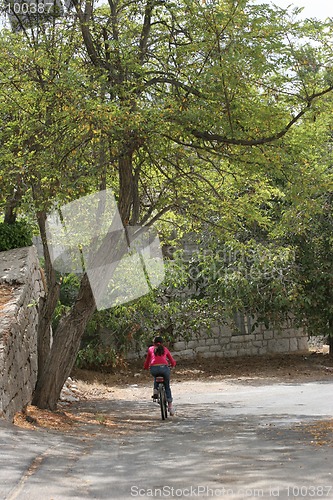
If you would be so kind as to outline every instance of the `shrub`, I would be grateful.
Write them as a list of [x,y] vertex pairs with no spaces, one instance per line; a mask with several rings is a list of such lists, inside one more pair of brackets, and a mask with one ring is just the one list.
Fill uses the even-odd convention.
[[12,224],[4,223],[0,223],[0,251],[5,251],[17,248],[20,248],[32,245],[32,233],[30,228],[28,224],[24,221],[19,221]]
[[76,361],[76,366],[81,369],[96,370],[102,372],[111,373],[117,368],[124,365],[126,363],[124,361],[115,350],[116,349],[106,346],[96,343],[98,344],[89,344],[79,351]]

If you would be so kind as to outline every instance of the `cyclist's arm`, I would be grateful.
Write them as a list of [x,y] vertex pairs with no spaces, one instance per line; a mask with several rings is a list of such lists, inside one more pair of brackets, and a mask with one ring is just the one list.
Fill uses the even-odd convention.
[[174,367],[176,366],[176,362],[172,356],[169,350],[167,353],[167,357],[170,367]]
[[151,355],[150,351],[148,351],[146,357],[143,368],[146,370],[148,370],[150,365]]

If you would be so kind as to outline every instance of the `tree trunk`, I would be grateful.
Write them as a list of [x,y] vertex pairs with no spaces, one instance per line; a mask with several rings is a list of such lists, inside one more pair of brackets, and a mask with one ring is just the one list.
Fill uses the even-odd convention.
[[39,305],[39,319],[37,332],[38,352],[38,373],[42,373],[50,351],[52,334],[52,317],[58,301],[60,290],[60,285],[57,281],[55,272],[52,265],[46,238],[46,212],[37,212],[37,219],[43,246],[44,260],[45,264],[44,279],[45,296],[40,298]]
[[76,303],[68,313],[59,323],[44,369],[39,375],[32,403],[40,408],[52,410],[56,409],[61,390],[64,384],[69,376],[74,365],[82,336],[88,322],[96,308],[94,299],[88,279],[84,274]]
[[[61,319],[54,335],[53,342],[46,359],[45,354],[47,350],[51,320],[57,300],[55,277],[46,243],[45,222],[45,213],[41,213],[38,220],[45,242],[46,266],[48,286],[48,293],[46,299],[44,312],[46,316],[41,320],[39,335],[39,346],[42,350],[40,358],[40,369],[32,403],[40,408],[55,410],[63,386],[69,376],[74,365],[81,341],[88,322],[96,309],[95,297],[103,296],[104,291],[107,286],[117,264],[128,248],[126,236],[118,231],[110,231],[101,244],[99,248],[95,249],[93,244],[90,264],[90,275],[85,274],[82,279],[79,292],[76,301],[67,315]],[[119,197],[118,208],[122,222],[126,226],[130,217],[133,200],[133,184],[132,161],[133,149],[127,148],[128,155],[122,155],[119,160]],[[99,286],[99,290],[93,290],[89,284],[93,282]],[[110,225],[118,222],[114,219]]]
[[10,205],[6,207],[6,208],[4,216],[4,223],[9,224],[14,224],[16,221],[16,213],[13,206]]
[[130,215],[133,202],[133,198],[134,180],[132,166],[132,152],[128,152],[121,155],[118,162],[119,176],[119,182],[121,187],[119,195],[118,208],[123,222],[126,226],[129,223]]
[[[41,371],[38,375],[38,379],[32,403],[40,408],[55,410],[63,386],[70,374],[75,362],[82,338],[89,320],[97,308],[94,296],[102,296],[109,283],[117,264],[127,250],[127,242],[125,236],[116,231],[112,232],[104,238],[100,246],[92,256],[92,271],[90,275],[85,274],[82,279],[77,299],[68,314],[61,319],[55,333],[50,351]],[[93,291],[89,283],[97,283],[99,287]]]
[[4,222],[7,224],[13,224],[16,222],[17,214],[16,212],[20,202],[22,194],[21,190],[18,186],[14,192],[12,197],[8,199],[5,208],[4,218]]

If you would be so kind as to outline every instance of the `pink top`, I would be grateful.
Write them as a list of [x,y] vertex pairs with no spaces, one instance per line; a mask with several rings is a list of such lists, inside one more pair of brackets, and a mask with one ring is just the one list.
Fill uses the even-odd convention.
[[149,366],[158,365],[166,365],[170,364],[172,367],[176,366],[176,362],[172,356],[169,350],[164,346],[164,354],[162,355],[155,355],[154,351],[156,347],[154,344],[153,346],[149,347],[148,350],[146,358],[144,364],[144,369],[148,369],[151,367]]

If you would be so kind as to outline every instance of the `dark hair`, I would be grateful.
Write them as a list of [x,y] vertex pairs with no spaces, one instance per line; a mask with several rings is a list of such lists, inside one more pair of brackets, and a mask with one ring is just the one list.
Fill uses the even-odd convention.
[[160,336],[156,336],[153,341],[154,344],[163,344],[163,338]]
[[155,347],[154,352],[154,354],[158,356],[160,356],[164,354],[164,346],[160,343]]

